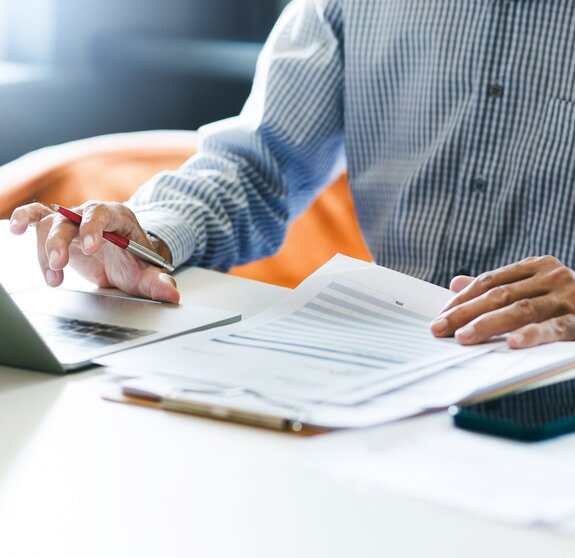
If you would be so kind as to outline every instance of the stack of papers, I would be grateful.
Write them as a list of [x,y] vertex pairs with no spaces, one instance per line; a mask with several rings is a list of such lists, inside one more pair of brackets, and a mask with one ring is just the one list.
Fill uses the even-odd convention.
[[298,458],[321,474],[361,489],[378,490],[398,494],[506,523],[520,525],[562,526],[564,531],[575,533],[575,436],[566,436],[538,443],[516,442],[453,428],[451,417],[445,414],[422,417],[383,429],[379,428],[350,433],[339,433],[312,439],[306,443]]
[[529,352],[509,351],[501,341],[474,347],[462,347],[452,339],[434,339],[429,330],[429,324],[453,294],[447,290],[379,266],[338,255],[271,309],[245,322],[200,334],[188,335],[102,358],[99,363],[138,377],[124,386],[126,394],[159,400],[168,408],[218,414],[234,411],[230,416],[277,417],[280,425],[303,425],[323,429],[362,427],[374,425],[448,405],[463,398],[521,381],[575,360],[575,346],[564,344],[565,351],[541,352],[534,358]]

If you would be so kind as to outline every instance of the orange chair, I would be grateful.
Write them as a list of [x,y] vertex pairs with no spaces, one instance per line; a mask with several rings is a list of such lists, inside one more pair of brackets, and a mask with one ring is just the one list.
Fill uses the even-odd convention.
[[[0,168],[0,218],[7,218],[16,206],[30,202],[34,199],[70,206],[78,205],[89,199],[125,201],[135,189],[159,171],[176,169],[196,150],[190,142],[191,133],[184,133],[178,141],[171,141],[172,134],[169,141],[156,141],[153,134],[147,132],[144,141],[139,141],[143,136],[129,134],[97,138],[41,150]],[[290,226],[284,245],[276,255],[232,269],[232,274],[292,288],[338,252],[369,261],[371,257],[360,232],[346,178],[343,176],[321,194],[312,206]]]

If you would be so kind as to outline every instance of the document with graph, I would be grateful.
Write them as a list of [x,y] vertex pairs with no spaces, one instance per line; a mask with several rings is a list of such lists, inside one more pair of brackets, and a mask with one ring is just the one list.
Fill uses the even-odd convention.
[[139,349],[100,359],[99,363],[123,370],[151,374],[175,385],[189,384],[191,392],[213,395],[247,394],[279,405],[305,407],[310,405],[339,406],[357,406],[379,396],[428,377],[453,365],[493,350],[499,345],[495,343],[474,347],[463,347],[451,339],[435,339],[429,331],[429,323],[453,294],[447,290],[379,266],[337,255],[272,308],[247,321],[204,334],[180,337]]

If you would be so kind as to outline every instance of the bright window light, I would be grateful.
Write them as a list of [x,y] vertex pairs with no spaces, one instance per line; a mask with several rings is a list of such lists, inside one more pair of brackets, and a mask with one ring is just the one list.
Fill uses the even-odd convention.
[[6,45],[6,40],[8,31],[7,26],[7,0],[0,0],[0,59],[4,57],[5,53]]
[[52,60],[54,31],[54,11],[53,0],[0,0],[0,56],[16,62],[31,63],[45,63]]

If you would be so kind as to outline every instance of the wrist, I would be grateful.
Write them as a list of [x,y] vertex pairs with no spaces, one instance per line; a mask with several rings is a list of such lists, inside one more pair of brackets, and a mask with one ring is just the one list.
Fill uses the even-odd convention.
[[164,241],[153,233],[146,231],[145,232],[148,240],[151,246],[151,249],[162,257],[167,261],[171,263],[172,261],[172,256],[171,252],[169,248]]

